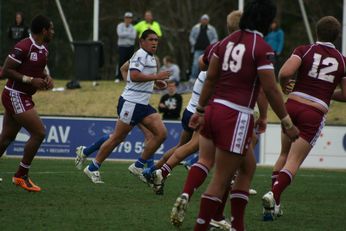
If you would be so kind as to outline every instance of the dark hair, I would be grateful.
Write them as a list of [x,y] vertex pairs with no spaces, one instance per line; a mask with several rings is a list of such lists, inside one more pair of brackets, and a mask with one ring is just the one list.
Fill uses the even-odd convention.
[[155,34],[157,37],[157,33],[154,31],[150,29],[146,29],[148,30],[145,30],[142,34],[140,38],[141,39],[145,40],[150,34]]
[[324,17],[323,17],[317,22],[316,27],[317,38],[319,41],[326,42],[333,42],[337,39],[340,34],[341,30],[341,25],[340,23],[335,17],[331,16],[326,16]]
[[34,17],[31,23],[31,32],[34,34],[40,34],[44,28],[48,30],[50,26],[51,22],[51,20],[47,17],[42,15],[38,15]]
[[240,29],[243,30],[248,29],[252,30],[256,30],[260,32],[264,35],[268,33],[270,25],[275,17],[276,13],[276,7],[271,0],[252,0],[246,4],[244,8],[244,12],[240,20]]

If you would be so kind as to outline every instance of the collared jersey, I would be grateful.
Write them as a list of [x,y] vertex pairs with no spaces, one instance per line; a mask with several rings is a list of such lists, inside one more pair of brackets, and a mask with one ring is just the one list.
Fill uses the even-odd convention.
[[127,77],[127,83],[123,92],[122,97],[126,100],[132,102],[146,105],[149,104],[149,100],[153,91],[154,81],[141,82],[132,82],[130,74],[131,70],[136,70],[144,74],[149,75],[157,73],[157,65],[155,57],[141,48],[137,51],[136,51],[130,60],[129,69]]
[[[44,71],[45,67],[47,63],[48,56],[48,52],[47,48],[43,45],[37,45],[31,36],[28,38],[26,38],[17,43],[14,48],[11,52],[8,57],[19,64],[20,64],[16,71],[24,75],[30,76],[34,78],[45,78]],[[6,85],[8,88],[16,90],[25,93],[29,95],[33,95],[37,90],[29,84],[25,84],[20,81],[16,81],[8,78]]]

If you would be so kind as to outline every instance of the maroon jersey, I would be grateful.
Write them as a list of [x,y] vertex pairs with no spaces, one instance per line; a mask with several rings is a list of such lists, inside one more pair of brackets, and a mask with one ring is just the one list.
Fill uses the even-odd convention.
[[328,110],[328,109],[332,95],[336,87],[346,75],[345,74],[345,58],[335,47],[332,43],[327,43],[317,42],[316,44],[300,46],[295,49],[292,55],[301,59],[301,64],[298,71],[296,83],[292,93],[291,94],[300,96],[321,104]]
[[215,88],[213,98],[225,100],[241,106],[253,109],[259,92],[259,82],[257,72],[258,70],[269,69],[274,69],[271,59],[274,55],[272,48],[265,42],[260,32],[247,30],[245,31],[237,31],[228,36],[220,42],[217,48],[215,50],[213,55],[219,58],[220,68],[220,76]]
[[[11,52],[8,57],[21,65],[16,69],[20,73],[24,75],[30,76],[34,78],[45,78],[44,71],[47,61],[48,51],[44,45],[37,45],[33,39],[30,37],[25,39],[24,39],[17,43],[14,48]],[[36,91],[36,89],[30,85],[23,83],[19,81],[8,79],[6,86],[11,89],[17,90],[17,91],[25,93],[29,95],[33,95]]]

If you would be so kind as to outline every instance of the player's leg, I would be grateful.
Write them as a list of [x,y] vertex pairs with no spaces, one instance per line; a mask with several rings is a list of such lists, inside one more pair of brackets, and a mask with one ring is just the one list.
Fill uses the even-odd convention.
[[[151,133],[149,129],[148,129],[143,125],[140,123],[137,125],[138,127],[142,132],[144,136],[144,146],[142,147],[145,147],[148,142],[153,138],[153,134]],[[149,168],[154,166],[154,157],[152,157],[147,160],[147,167]]]
[[272,185],[270,186],[273,186],[274,182],[275,182],[280,171],[284,166],[286,162],[289,151],[291,146],[291,142],[288,136],[286,135],[282,132],[281,135],[281,150],[278,158],[274,166],[272,174]]
[[5,110],[3,117],[2,130],[0,136],[0,157],[2,156],[7,148],[14,139],[15,141],[16,136],[19,131],[21,127],[21,126],[13,117],[10,113]]
[[199,133],[194,133],[194,134],[191,140],[187,143],[177,148],[167,161],[160,169],[156,170],[152,173],[152,179],[154,186],[154,190],[157,194],[162,195],[163,191],[164,183],[167,177],[173,169],[176,166],[184,159],[188,156],[194,153],[198,150]]
[[108,139],[109,139],[110,135],[108,134],[106,135],[104,135],[97,140],[97,141],[86,147],[87,146],[79,146],[77,147],[75,153],[76,151],[75,165],[77,169],[81,170],[88,156],[89,156],[100,148],[103,143]]
[[[199,231],[207,230],[209,223],[211,219],[215,214],[217,209],[220,205],[222,203],[222,199],[226,190],[228,190],[229,183],[231,179],[240,165],[243,159],[242,155],[231,153],[227,151],[216,148],[215,165],[215,171],[213,175],[212,179],[207,189],[203,194],[201,198],[200,209],[198,217],[195,226],[194,230]],[[243,230],[242,228],[238,230]]]
[[127,137],[128,133],[132,130],[133,126],[133,125],[128,124],[119,119],[116,123],[116,124],[115,128],[113,132],[109,137],[101,146],[94,160],[84,169],[84,173],[91,179],[93,183],[103,183],[100,176],[99,169],[106,158],[111,154],[112,150],[116,147]]
[[19,167],[13,178],[13,182],[18,185],[19,185],[25,189],[31,191],[39,191],[42,189],[35,185],[28,177],[28,172],[32,162],[41,144],[45,137],[45,129],[42,121],[34,108],[33,108],[19,114],[13,115],[13,118],[20,124],[28,131],[30,136],[24,147],[24,153]]
[[180,226],[184,220],[185,214],[187,207],[188,202],[191,198],[196,189],[203,184],[208,175],[209,171],[212,167],[214,163],[215,153],[215,147],[213,141],[201,135],[199,137],[199,143],[200,157],[198,162],[192,166],[185,181],[182,193],[177,199],[172,209],[171,216],[171,222],[176,226]]
[[[233,220],[232,221],[232,228],[235,228],[237,230],[242,230],[244,227],[244,219],[245,211],[249,198],[249,192],[251,184],[256,168],[256,160],[253,152],[254,142],[248,150],[238,170],[235,180],[234,184],[232,185],[231,198],[231,212]],[[253,141],[257,138],[253,135]]]

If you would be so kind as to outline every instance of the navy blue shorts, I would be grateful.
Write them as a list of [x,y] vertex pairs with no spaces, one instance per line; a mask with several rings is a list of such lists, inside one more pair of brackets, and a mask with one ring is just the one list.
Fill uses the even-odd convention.
[[150,105],[145,105],[131,102],[127,101],[122,97],[119,97],[117,109],[117,112],[121,121],[127,124],[134,126],[141,122],[144,118],[152,114],[157,113],[156,109],[155,109]]
[[191,133],[195,131],[193,129],[189,127],[189,123],[190,119],[193,114],[193,113],[189,111],[186,108],[183,113],[182,119],[181,120],[183,129],[188,132],[192,132]]

